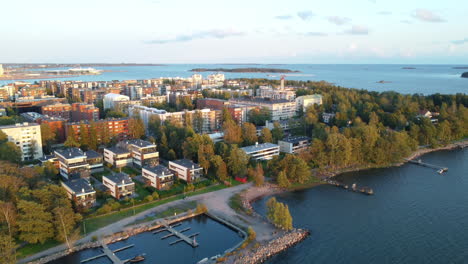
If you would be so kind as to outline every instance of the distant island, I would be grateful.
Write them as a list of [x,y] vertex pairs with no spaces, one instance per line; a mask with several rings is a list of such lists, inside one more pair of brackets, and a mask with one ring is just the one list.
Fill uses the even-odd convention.
[[468,72],[463,72],[465,73],[462,73],[461,77],[464,78],[468,78]]
[[261,73],[297,73],[301,71],[295,71],[287,69],[271,68],[235,68],[231,69],[225,68],[196,68],[189,71],[196,72],[227,72],[246,73],[250,73],[254,72]]
[[452,67],[452,69],[468,69],[468,66],[459,66],[457,67]]
[[380,80],[380,81],[375,82],[377,83],[381,83],[382,84],[387,83],[391,83],[391,81]]
[[3,66],[8,67],[24,69],[36,69],[59,68],[68,68],[89,67],[116,67],[139,66],[168,66],[164,64],[140,63],[3,63]]
[[402,67],[402,69],[412,70],[413,69],[417,69],[414,67]]

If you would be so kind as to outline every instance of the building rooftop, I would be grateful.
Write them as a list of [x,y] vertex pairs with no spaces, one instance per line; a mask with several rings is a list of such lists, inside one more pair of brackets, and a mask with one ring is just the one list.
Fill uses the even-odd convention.
[[111,146],[113,147],[105,148],[106,149],[116,154],[120,154],[131,153],[126,149],[115,146]]
[[270,143],[266,142],[268,143],[256,144],[254,145],[241,148],[243,150],[248,154],[251,153],[268,149],[272,148],[276,148],[280,147],[276,144]]
[[287,137],[281,140],[282,141],[290,143],[298,143],[302,141],[306,141],[307,139],[307,141],[311,140],[311,138],[306,136],[293,136],[291,137]]
[[87,179],[82,178],[78,178],[80,179],[77,179],[69,181],[64,181],[63,184],[67,186],[69,188],[76,194],[80,194],[94,192],[94,190],[92,186]]
[[85,152],[86,157],[89,158],[97,158],[101,157],[102,159],[102,155],[99,153],[93,150],[89,150]]
[[38,158],[39,161],[43,163],[46,162],[51,161],[51,162],[55,160],[56,159],[55,155],[51,154],[53,155],[45,155],[42,157]]
[[162,165],[156,165],[158,166],[150,167],[145,167],[143,168],[157,175],[158,176],[162,176],[173,175],[173,173],[166,167]]
[[259,98],[232,98],[228,101],[231,101],[235,103],[249,102],[260,103],[272,104],[283,103],[289,103],[294,102],[289,100],[283,99],[277,99]]
[[80,149],[75,147],[71,148],[68,148],[55,150],[54,152],[59,155],[67,159],[71,159],[81,157],[85,157],[85,153]]
[[308,95],[300,96],[297,98],[310,99],[318,99],[322,98],[322,95],[318,94],[314,94],[312,95]]
[[39,126],[39,124],[35,123],[31,123],[26,122],[22,123],[17,123],[13,125],[10,125],[0,126],[0,129],[5,129],[19,127],[24,127],[35,126]]
[[112,181],[118,185],[125,184],[129,184],[133,183],[132,179],[127,174],[123,173],[116,173],[116,174],[104,176],[102,177],[105,177],[111,181]]
[[187,168],[200,169],[201,167],[197,164],[190,160],[186,159],[181,159],[179,160],[169,161],[176,164]]
[[152,147],[156,146],[152,143],[151,142],[139,139],[134,139],[130,140],[125,140],[124,143],[125,144],[138,146],[136,147]]
[[37,120],[38,119],[43,117],[43,115],[35,112],[24,112],[26,113],[22,113],[21,116],[28,120],[32,122]]

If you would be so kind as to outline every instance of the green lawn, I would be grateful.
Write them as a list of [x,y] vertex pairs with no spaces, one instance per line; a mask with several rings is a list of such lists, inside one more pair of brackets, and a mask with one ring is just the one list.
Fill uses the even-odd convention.
[[34,254],[61,244],[62,243],[55,240],[49,240],[42,244],[29,244],[17,250],[18,255],[18,259],[21,258]]
[[141,174],[141,170],[135,169],[137,168],[129,167],[124,167],[120,170],[123,172],[131,176],[133,175],[137,175]]
[[138,199],[137,197],[136,200],[144,200],[145,197],[152,194],[151,193],[148,189],[146,189],[144,184],[138,181],[134,181],[135,185],[135,191],[138,195]]

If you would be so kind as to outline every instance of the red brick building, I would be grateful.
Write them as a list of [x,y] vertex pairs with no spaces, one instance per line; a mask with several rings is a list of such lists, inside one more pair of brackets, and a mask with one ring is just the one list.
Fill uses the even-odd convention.
[[129,136],[128,118],[123,118],[119,119],[105,119],[94,121],[87,121],[87,120],[79,122],[69,123],[66,127],[66,137],[72,134],[77,141],[81,140],[81,133],[89,133],[88,135],[96,138],[98,142],[101,142],[104,137],[111,138],[115,138],[119,140],[123,140],[128,138]]
[[65,135],[66,120],[62,118],[44,116],[40,118],[36,121],[40,124],[48,124],[51,129],[55,134],[56,135],[57,143],[61,143],[65,141],[66,138]]
[[75,103],[73,105],[72,103],[71,116],[71,120],[72,122],[76,122],[84,120],[92,121],[93,120],[98,120],[99,118],[99,108],[95,107],[93,104]]
[[57,104],[42,106],[41,111],[43,115],[47,115],[50,117],[57,117],[62,118],[68,120],[70,120],[71,116],[71,112],[72,108],[70,104],[66,104],[61,103]]

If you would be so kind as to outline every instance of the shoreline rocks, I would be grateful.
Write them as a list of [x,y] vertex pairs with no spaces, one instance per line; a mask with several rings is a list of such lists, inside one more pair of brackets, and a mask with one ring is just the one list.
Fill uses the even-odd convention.
[[308,230],[300,229],[295,229],[286,233],[280,237],[269,242],[241,256],[234,261],[235,264],[255,264],[262,263],[268,259],[281,252],[293,246],[302,241],[310,235],[310,233]]
[[468,72],[465,72],[461,74],[461,77],[464,78],[468,78]]

